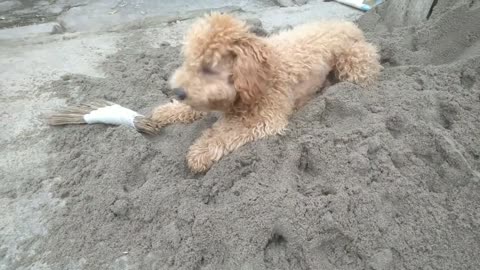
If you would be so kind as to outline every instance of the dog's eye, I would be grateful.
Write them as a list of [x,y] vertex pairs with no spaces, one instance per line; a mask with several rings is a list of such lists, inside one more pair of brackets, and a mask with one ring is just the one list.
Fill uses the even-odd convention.
[[207,66],[203,66],[201,70],[203,72],[201,73],[212,75],[212,74],[216,74],[217,72],[211,68]]

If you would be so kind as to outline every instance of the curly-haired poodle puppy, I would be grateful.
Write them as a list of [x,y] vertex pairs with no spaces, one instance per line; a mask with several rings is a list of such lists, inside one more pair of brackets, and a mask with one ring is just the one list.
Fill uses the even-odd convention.
[[348,81],[362,85],[368,85],[374,82],[381,69],[376,48],[365,41],[362,31],[350,22],[322,22],[306,24],[268,37],[260,37],[250,32],[245,23],[229,15],[223,14],[211,14],[197,21],[191,28],[186,37],[183,49],[184,62],[173,74],[170,83],[176,94],[178,101],[157,107],[145,121],[153,122],[157,128],[174,123],[190,123],[203,117],[209,112],[216,111],[222,113],[222,117],[210,128],[203,133],[190,148],[187,157],[188,165],[193,172],[204,172],[224,156],[247,143],[270,135],[281,134],[287,127],[289,116],[298,108],[304,104],[320,89],[326,85],[328,75],[332,70],[339,81]]

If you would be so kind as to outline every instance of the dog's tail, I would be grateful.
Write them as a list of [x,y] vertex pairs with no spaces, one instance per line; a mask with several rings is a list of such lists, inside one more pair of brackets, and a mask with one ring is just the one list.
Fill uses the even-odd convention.
[[377,48],[364,40],[358,40],[338,53],[335,58],[335,66],[334,68],[336,77],[341,81],[349,81],[364,86],[372,85],[376,80],[382,68],[379,61],[380,59]]

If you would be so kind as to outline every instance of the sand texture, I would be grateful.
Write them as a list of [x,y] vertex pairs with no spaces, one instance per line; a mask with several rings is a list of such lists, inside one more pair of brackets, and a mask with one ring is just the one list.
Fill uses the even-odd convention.
[[[43,132],[50,142],[48,176],[56,180],[52,187],[55,197],[64,201],[65,205],[52,214],[48,222],[48,235],[34,249],[42,250],[41,261],[57,269],[313,269],[480,269],[480,5],[479,1],[439,1],[425,22],[395,26],[385,24],[385,16],[394,12],[383,6],[358,20],[369,39],[380,47],[384,70],[378,84],[370,89],[364,89],[349,83],[339,83],[330,87],[293,116],[286,134],[251,143],[223,159],[204,175],[192,175],[186,166],[185,155],[190,144],[215,120],[214,116],[190,125],[178,125],[165,128],[159,137],[147,138],[126,127],[76,126],[49,129]],[[134,33],[123,41],[123,48],[103,63],[104,79],[72,74],[44,86],[44,90],[71,103],[105,99],[144,113],[157,104],[168,102],[170,95],[166,80],[180,62],[179,47],[165,43],[153,49]],[[26,258],[19,265],[33,263]]]

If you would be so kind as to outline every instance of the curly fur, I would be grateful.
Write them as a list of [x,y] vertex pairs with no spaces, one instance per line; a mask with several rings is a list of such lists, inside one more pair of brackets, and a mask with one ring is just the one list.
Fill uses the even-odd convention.
[[211,111],[223,112],[223,117],[201,135],[190,148],[187,157],[187,163],[193,172],[204,172],[224,156],[246,143],[268,136],[282,133],[288,124],[288,118],[296,109],[304,104],[320,89],[328,85],[327,74],[334,72],[338,80],[351,82],[364,86],[373,84],[381,69],[376,48],[365,40],[362,31],[351,22],[320,22],[307,24],[264,38],[251,33],[245,23],[229,15],[223,14],[211,14],[197,21],[186,35],[183,51],[184,63],[173,74],[170,82],[172,88],[182,88],[187,95],[184,101],[160,106],[152,112],[151,121],[155,121],[159,127],[173,123],[188,123],[199,119]]

